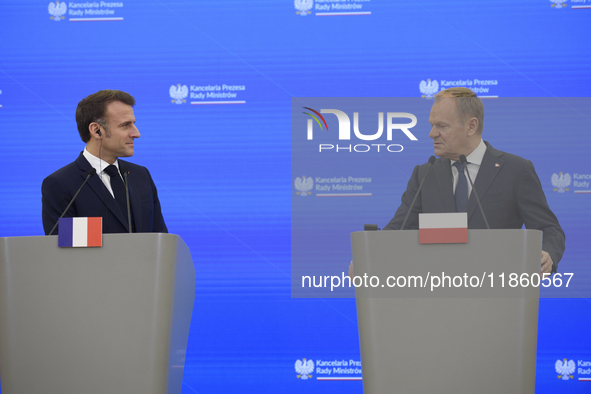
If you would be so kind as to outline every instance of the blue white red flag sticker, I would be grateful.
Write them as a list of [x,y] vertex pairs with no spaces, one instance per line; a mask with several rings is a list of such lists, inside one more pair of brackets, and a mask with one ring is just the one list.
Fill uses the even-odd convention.
[[59,218],[58,247],[102,247],[102,217],[76,217],[74,218]]

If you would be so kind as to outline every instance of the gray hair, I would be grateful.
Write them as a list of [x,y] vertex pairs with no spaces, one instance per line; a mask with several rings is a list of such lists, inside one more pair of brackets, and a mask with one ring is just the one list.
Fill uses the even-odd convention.
[[475,117],[478,121],[477,133],[482,134],[484,117],[484,108],[481,99],[477,96],[475,92],[468,88],[460,87],[452,87],[438,92],[435,96],[436,100],[441,97],[450,97],[459,98],[456,101],[459,114],[463,120],[467,120],[468,118]]

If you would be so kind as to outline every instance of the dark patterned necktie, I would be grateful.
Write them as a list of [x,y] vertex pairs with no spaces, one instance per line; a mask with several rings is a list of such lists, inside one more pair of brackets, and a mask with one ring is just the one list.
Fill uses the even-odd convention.
[[454,163],[454,165],[458,171],[458,181],[456,186],[455,195],[456,212],[467,212],[468,192],[467,181],[464,172],[465,166],[459,161]]
[[110,176],[110,181],[113,192],[115,199],[119,205],[124,216],[127,217],[127,207],[125,187],[122,180],[117,167],[113,165],[109,165],[104,171]]

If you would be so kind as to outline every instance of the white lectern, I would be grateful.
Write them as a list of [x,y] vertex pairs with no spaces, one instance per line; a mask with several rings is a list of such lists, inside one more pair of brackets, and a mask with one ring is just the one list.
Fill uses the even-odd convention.
[[185,356],[195,292],[195,273],[189,249],[178,235],[139,232],[135,234],[104,234],[102,248],[58,248],[57,236],[0,238],[0,377],[3,394],[103,394],[107,393],[144,394],[180,394]]
[[[355,274],[381,277],[421,275],[458,275],[477,276],[485,279],[486,286],[439,288],[417,288],[356,287],[356,296],[362,363],[364,394],[387,393],[406,394],[445,393],[514,394],[534,393],[536,357],[539,287],[530,286],[510,288],[508,281],[511,273],[525,273],[529,277],[539,275],[542,235],[539,230],[469,230],[467,244],[420,245],[417,230],[356,232],[351,234]],[[501,288],[501,276],[505,273],[504,288]],[[491,277],[496,281],[490,286]]]

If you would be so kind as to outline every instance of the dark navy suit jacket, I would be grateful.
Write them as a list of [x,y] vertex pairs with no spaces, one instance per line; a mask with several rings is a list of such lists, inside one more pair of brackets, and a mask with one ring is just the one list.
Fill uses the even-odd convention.
[[[565,247],[565,236],[556,217],[549,207],[540,182],[533,165],[530,161],[517,156],[496,150],[486,141],[487,149],[474,184],[491,229],[520,229],[524,225],[529,229],[537,229],[543,232],[543,250],[548,252],[553,261],[555,269],[563,254]],[[426,178],[419,196],[404,229],[418,229],[418,213],[431,213],[456,212],[450,160],[438,158],[435,162]],[[428,167],[428,163],[415,167],[405,192],[402,197],[402,202],[394,217],[383,230],[391,230],[400,229],[423,176]],[[477,204],[475,194],[471,193],[468,203],[468,228],[473,229],[485,229],[486,225]]]
[[[133,229],[137,232],[168,232],[161,212],[161,208],[155,185],[147,168],[119,159],[119,168],[128,167],[128,185]],[[49,233],[61,214],[83,182],[91,168],[90,164],[81,153],[75,161],[58,170],[43,180],[42,187],[42,217],[45,234]],[[99,176],[95,175],[89,179],[64,217],[103,217],[103,233],[129,233],[127,217],[123,214],[116,201],[104,185]],[[53,234],[58,234],[56,229]]]

